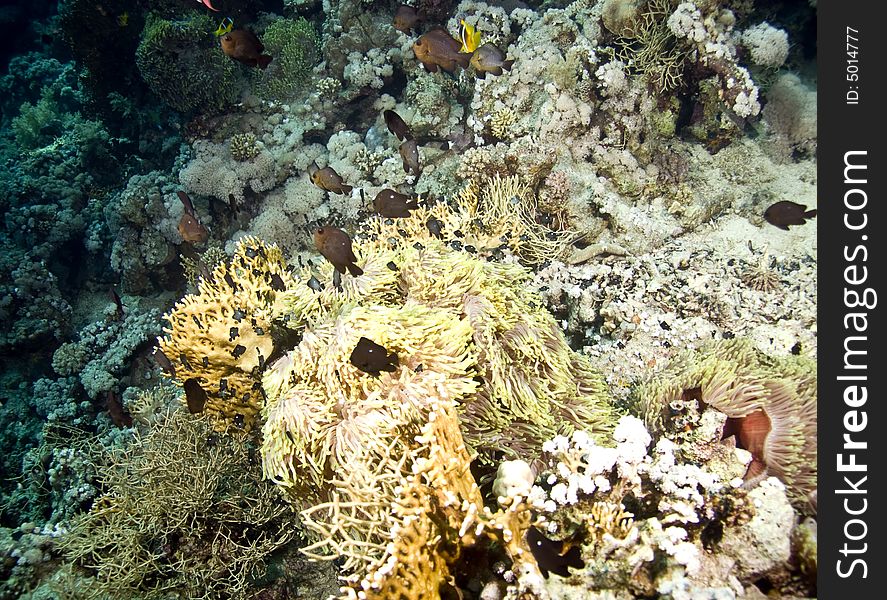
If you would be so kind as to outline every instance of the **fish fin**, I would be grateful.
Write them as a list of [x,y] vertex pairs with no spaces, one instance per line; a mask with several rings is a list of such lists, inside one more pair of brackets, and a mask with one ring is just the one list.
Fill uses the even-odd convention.
[[816,217],[817,213],[817,209],[812,209],[803,213],[803,217],[806,218],[811,218]]
[[438,66],[434,63],[427,63],[423,62],[423,65],[426,71],[430,73],[436,73],[438,70]]
[[257,59],[257,66],[264,70],[272,60],[272,56],[268,55],[260,55]]
[[350,195],[351,192],[353,188],[353,186],[345,184],[341,184],[340,188],[343,194],[346,195]]
[[459,52],[456,55],[455,61],[464,69],[468,67],[470,59],[471,59],[472,53]]
[[418,198],[413,198],[415,199],[409,200],[405,203],[405,208],[408,210],[418,209],[419,207],[418,202]]
[[497,76],[501,76],[503,73],[503,68],[501,67],[495,67],[494,69],[490,71],[493,74]]
[[585,564],[581,557],[580,547],[578,546],[572,546],[562,557],[565,562],[565,565],[579,569],[584,568]]
[[486,72],[481,70],[476,70],[476,76],[478,79],[485,80],[486,74]]
[[191,216],[195,218],[195,210],[192,202],[189,196],[184,191],[178,190],[177,194],[184,207],[184,211]]
[[784,224],[776,224],[778,225],[774,225],[782,230],[789,231],[789,229],[788,225]]
[[503,61],[502,65],[502,69],[507,70],[505,71],[510,71],[514,63],[514,59],[511,59]]
[[363,275],[364,271],[360,267],[353,263],[348,263],[347,268],[350,274],[355,277]]

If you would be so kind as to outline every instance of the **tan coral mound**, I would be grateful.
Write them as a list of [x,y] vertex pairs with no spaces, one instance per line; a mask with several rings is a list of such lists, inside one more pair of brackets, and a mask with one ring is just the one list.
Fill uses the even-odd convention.
[[251,426],[262,405],[261,374],[274,348],[271,330],[280,291],[294,284],[280,249],[250,237],[239,240],[233,258],[216,266],[209,279],[201,279],[197,294],[186,295],[166,317],[170,325],[164,329],[165,336],[158,339],[158,346],[174,365],[176,380],[181,383],[193,378],[208,395],[204,411],[219,418],[214,422],[222,429],[235,424],[246,429]]

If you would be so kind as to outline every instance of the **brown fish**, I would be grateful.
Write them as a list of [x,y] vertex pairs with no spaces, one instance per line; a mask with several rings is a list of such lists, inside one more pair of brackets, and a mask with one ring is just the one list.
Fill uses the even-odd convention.
[[415,139],[409,139],[401,143],[399,150],[400,155],[403,161],[403,166],[405,173],[418,176],[420,173],[418,145]]
[[223,52],[231,58],[249,66],[265,69],[272,60],[272,56],[262,54],[264,51],[264,46],[255,34],[248,30],[239,29],[231,31],[220,37],[220,41]]
[[122,403],[113,390],[108,390],[106,397],[106,408],[113,423],[118,427],[123,428],[132,426],[133,422],[132,416],[126,412]]
[[399,115],[392,110],[385,110],[383,115],[386,125],[390,132],[399,140],[408,140],[414,138],[409,127]]
[[155,347],[152,355],[158,365],[165,373],[171,377],[175,377],[176,372],[174,366],[167,356],[162,351],[159,347]]
[[393,19],[393,24],[394,28],[408,35],[411,30],[417,28],[422,19],[419,14],[419,10],[414,7],[401,4],[398,6]]
[[375,377],[379,376],[381,371],[390,372],[394,372],[399,365],[399,359],[396,353],[392,352],[388,352],[386,348],[365,337],[361,337],[351,354],[349,359],[352,365],[361,370]]
[[783,230],[789,230],[788,225],[802,225],[806,223],[806,219],[815,217],[817,213],[817,209],[806,210],[806,206],[790,201],[779,201],[767,208],[764,213],[764,219],[771,224]]
[[176,192],[183,205],[184,211],[181,217],[177,228],[183,240],[190,243],[203,243],[207,241],[208,237],[208,231],[198,220],[192,201],[186,193],[180,190]]
[[328,166],[323,168],[319,168],[315,160],[308,168],[309,177],[316,186],[324,190],[334,193],[348,195],[353,189],[351,185],[344,184],[343,180],[333,168]]
[[457,66],[467,68],[472,54],[460,52],[462,43],[454,38],[445,30],[441,28],[435,28],[422,35],[413,45],[413,50],[416,57],[423,65],[428,72],[434,73],[440,68],[450,73],[455,72]]
[[493,44],[486,43],[475,50],[471,57],[470,62],[471,66],[475,69],[477,78],[484,79],[487,73],[495,75],[502,75],[503,70],[510,70],[515,60],[505,60],[505,53]]
[[547,580],[550,571],[562,577],[569,576],[569,567],[580,569],[586,566],[580,556],[580,549],[578,545],[573,545],[567,549],[571,545],[563,541],[552,541],[536,528],[531,526],[527,532],[527,542],[541,572]]
[[353,277],[363,275],[363,270],[355,264],[357,259],[353,252],[351,239],[346,233],[339,229],[332,227],[322,227],[315,230],[313,236],[315,245],[320,253],[331,263],[340,274],[344,274],[346,268]]
[[190,413],[195,414],[203,413],[208,397],[206,392],[202,387],[196,378],[190,378],[185,381],[183,385],[186,397],[187,405]]
[[391,218],[405,218],[410,216],[410,210],[418,209],[418,199],[408,195],[402,194],[390,189],[382,189],[376,196],[373,202],[373,206],[376,212],[384,217]]

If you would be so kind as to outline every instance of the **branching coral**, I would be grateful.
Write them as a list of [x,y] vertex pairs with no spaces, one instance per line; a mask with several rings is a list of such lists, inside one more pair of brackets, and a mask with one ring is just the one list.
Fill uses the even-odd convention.
[[112,598],[155,597],[175,591],[187,598],[246,597],[249,586],[271,553],[293,539],[296,532],[288,505],[276,502],[273,486],[261,480],[251,461],[248,442],[214,434],[209,422],[180,411],[169,414],[149,432],[113,458],[101,474],[107,490],[88,513],[77,519],[59,545],[66,556],[92,577],[87,598]]
[[815,504],[816,474],[816,364],[804,357],[770,358],[757,351],[748,340],[736,339],[711,343],[695,353],[686,353],[675,359],[665,372],[638,388],[636,395],[639,411],[654,432],[667,433],[680,426],[675,416],[710,407],[726,415],[725,435],[736,435],[738,445],[752,453],[752,464],[746,477],[759,480],[764,472],[777,477],[785,483],[796,506],[803,510]]
[[[616,57],[628,65],[632,71],[644,75],[659,91],[664,92],[678,88],[682,84],[684,70],[691,53],[691,48],[679,40],[666,24],[666,20],[678,3],[674,0],[651,0],[638,15],[629,10],[629,17],[619,19],[619,26],[611,25],[619,36],[616,41]],[[632,3],[620,2],[609,2],[610,5],[624,5]]]
[[294,284],[278,247],[267,245],[253,238],[241,238],[231,262],[218,265],[213,271],[211,279],[201,279],[197,294],[187,295],[166,317],[171,326],[163,329],[166,335],[158,340],[159,347],[174,365],[176,379],[181,383],[193,378],[207,394],[205,410],[219,418],[218,425],[223,428],[236,423],[243,427],[250,427],[262,403],[261,374],[275,346],[271,333],[272,322],[279,309],[277,304],[281,291]]

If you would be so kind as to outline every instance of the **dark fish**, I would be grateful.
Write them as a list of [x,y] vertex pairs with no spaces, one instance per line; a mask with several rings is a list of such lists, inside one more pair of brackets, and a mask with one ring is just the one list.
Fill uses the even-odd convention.
[[345,232],[333,227],[322,227],[315,230],[313,236],[315,244],[318,250],[328,261],[332,263],[338,273],[344,274],[346,268],[352,276],[359,276],[363,274],[363,270],[355,264],[357,259],[353,252],[351,239]]
[[376,212],[385,217],[392,218],[405,218],[410,216],[410,210],[418,209],[418,200],[408,195],[402,194],[390,189],[382,189],[376,196],[373,202],[373,205]]
[[286,288],[285,284],[282,278],[279,274],[276,273],[271,275],[270,281],[270,285],[273,290],[278,291],[284,291]]
[[398,140],[403,140],[414,139],[412,134],[409,127],[397,113],[392,110],[385,110],[383,116],[387,127],[392,134],[395,135]]
[[176,372],[174,366],[166,355],[161,351],[159,347],[155,347],[153,354],[154,359],[163,372],[164,372],[171,377],[175,377]]
[[196,218],[196,213],[194,208],[193,203],[187,193],[183,191],[179,190],[176,192],[183,205],[185,213],[186,213]]
[[398,6],[393,19],[393,24],[394,28],[408,35],[412,29],[416,28],[421,20],[418,9],[414,7],[401,4]]
[[432,216],[427,219],[426,224],[429,233],[438,239],[442,239],[443,222],[436,218]]
[[353,188],[349,185],[345,184],[340,175],[331,167],[319,168],[315,161],[308,168],[309,177],[314,184],[321,189],[335,193],[346,195],[350,194]]
[[131,427],[133,423],[131,415],[125,411],[123,406],[119,399],[113,391],[109,390],[106,397],[106,407],[113,423],[119,427]]
[[318,292],[322,291],[323,287],[320,281],[319,281],[313,274],[309,280],[308,280],[307,284],[314,292]]
[[178,230],[184,242],[195,243],[203,243],[207,241],[208,237],[208,231],[198,220],[193,204],[189,196],[184,191],[177,191],[177,195],[183,204],[184,210],[178,225]]
[[265,69],[272,60],[272,56],[262,54],[264,51],[264,46],[255,34],[247,30],[235,30],[229,32],[220,38],[221,46],[224,53],[231,58],[249,66]]
[[569,575],[569,567],[580,569],[584,567],[585,563],[580,556],[580,549],[578,545],[565,548],[568,544],[562,541],[552,541],[536,528],[531,526],[527,532],[527,542],[543,576],[547,579],[549,571],[565,578]]
[[790,201],[779,201],[767,208],[764,213],[764,219],[771,224],[783,230],[789,230],[788,225],[802,225],[806,223],[806,219],[815,217],[817,213],[817,209],[806,210],[806,206]]
[[427,71],[432,73],[437,72],[439,68],[450,73],[455,72],[457,65],[467,69],[472,54],[461,52],[462,43],[451,36],[445,29],[439,27],[426,32],[414,43],[412,48],[416,57],[423,65]]
[[399,365],[399,359],[396,353],[387,351],[387,349],[365,337],[361,337],[351,354],[349,359],[352,365],[361,370],[373,376],[378,377],[381,371],[390,372],[394,372]]
[[121,299],[113,285],[109,289],[109,295],[112,300],[115,304],[115,316],[117,320],[123,319],[124,313],[124,307]]
[[187,405],[190,413],[195,414],[203,413],[208,397],[206,393],[196,378],[190,378],[184,381],[184,389],[186,396]]
[[400,155],[403,161],[403,166],[405,173],[417,176],[420,174],[418,147],[416,139],[409,139],[401,143],[399,150]]
[[487,73],[499,76],[503,73],[503,70],[510,70],[515,60],[506,60],[505,55],[499,48],[492,44],[486,43],[475,50],[470,59],[470,63],[475,69],[477,78],[484,79]]

